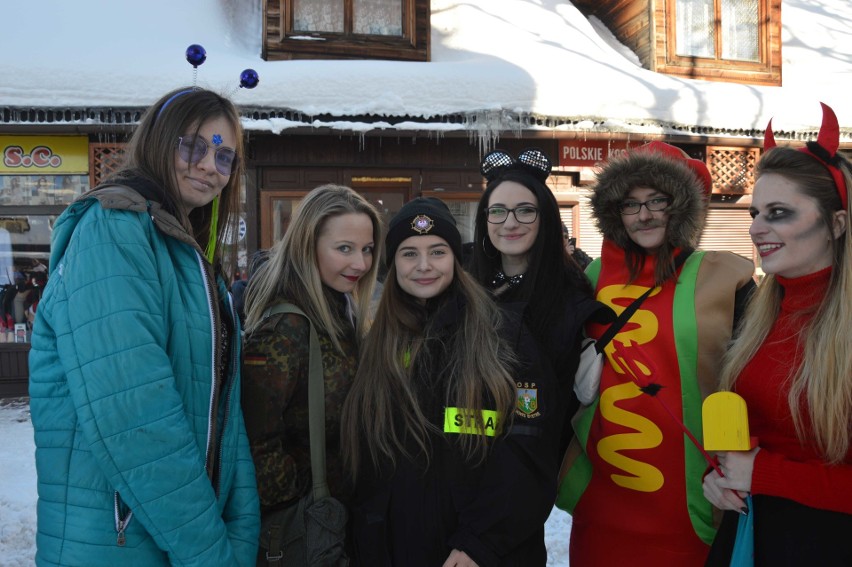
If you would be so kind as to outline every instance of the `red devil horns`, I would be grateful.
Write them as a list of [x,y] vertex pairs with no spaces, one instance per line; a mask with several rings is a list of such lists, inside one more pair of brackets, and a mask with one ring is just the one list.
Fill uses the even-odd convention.
[[765,151],[773,148],[777,146],[772,129],[772,119],[770,119],[765,131],[764,140],[763,146]]
[[[835,113],[829,106],[821,102],[823,116],[815,147],[813,142],[809,142],[807,146],[800,148],[800,151],[813,157],[825,167],[831,175],[835,183],[844,209],[848,206],[848,191],[845,178],[843,173],[837,164],[836,153],[839,147],[839,124]],[[771,118],[764,133],[764,150],[769,150],[777,146],[772,129],[772,122]]]
[[839,127],[838,120],[833,110],[827,105],[821,102],[823,114],[822,124],[818,135],[817,142],[820,146],[827,150],[830,156],[834,156],[839,146]]
[[[833,157],[839,147],[839,124],[833,109],[824,103],[820,102],[823,114],[821,127],[817,139],[817,143],[827,151]],[[770,119],[767,125],[764,136],[764,150],[769,150],[777,146],[772,128],[772,119]]]

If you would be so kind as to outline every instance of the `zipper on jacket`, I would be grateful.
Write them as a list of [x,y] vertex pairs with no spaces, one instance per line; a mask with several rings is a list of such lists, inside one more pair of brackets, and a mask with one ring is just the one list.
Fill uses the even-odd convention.
[[[237,366],[239,363],[239,358],[237,355],[237,345],[236,341],[233,336],[229,344],[230,352],[230,373],[227,377],[228,383],[226,384],[227,392],[225,403],[221,437],[218,448],[219,456],[218,464],[217,481],[214,490],[218,498],[219,492],[219,488],[223,458],[223,442],[225,433],[230,415],[230,409],[231,397],[234,389]],[[228,303],[231,315],[233,321],[239,321],[232,299],[230,292],[228,292]],[[239,324],[238,322],[234,327],[234,336],[240,337],[240,333],[236,332]]]
[[[218,483],[214,482],[213,465],[211,451],[216,433],[216,408],[218,401],[218,384],[217,377],[219,361],[217,355],[218,350],[217,346],[220,339],[216,319],[215,311],[217,307],[214,303],[214,294],[208,272],[204,264],[206,260],[196,250],[195,252],[204,285],[209,310],[211,327],[211,385],[210,404],[208,410],[208,424],[205,463],[215,494],[219,496]],[[211,275],[215,284],[215,274]]]
[[125,531],[130,522],[133,515],[133,512],[129,510],[123,515],[121,508],[122,508],[119,494],[116,490],[114,493],[114,507],[115,529],[117,533],[117,538],[116,542],[119,547],[123,547],[126,542]]

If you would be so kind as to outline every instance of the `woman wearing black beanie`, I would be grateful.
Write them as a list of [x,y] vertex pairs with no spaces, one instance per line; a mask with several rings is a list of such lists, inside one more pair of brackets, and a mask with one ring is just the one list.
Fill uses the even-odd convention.
[[364,345],[358,373],[342,413],[342,444],[347,465],[356,483],[352,522],[357,559],[362,566],[545,566],[546,556],[542,526],[550,511],[555,493],[555,474],[539,457],[546,452],[534,418],[529,423],[514,418],[521,394],[531,414],[545,415],[545,409],[536,407],[535,387],[517,388],[535,381],[540,368],[517,365],[504,335],[511,335],[516,322],[506,321],[488,294],[461,266],[461,238],[452,215],[442,200],[420,197],[406,204],[390,222],[386,243],[388,274],[376,317]]

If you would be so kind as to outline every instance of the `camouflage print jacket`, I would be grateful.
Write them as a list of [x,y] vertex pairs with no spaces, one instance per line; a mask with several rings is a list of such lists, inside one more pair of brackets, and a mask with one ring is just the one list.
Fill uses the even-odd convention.
[[[243,405],[247,431],[255,464],[262,511],[276,508],[308,493],[311,486],[311,473],[308,408],[309,344],[309,324],[306,318],[293,314],[275,314],[262,321],[259,327],[245,339],[243,367]],[[317,329],[323,363],[325,383],[326,451],[327,480],[332,495],[346,502],[340,448],[340,417],[343,404],[357,370],[357,348],[354,327],[341,342],[344,354],[336,350],[328,335]]]

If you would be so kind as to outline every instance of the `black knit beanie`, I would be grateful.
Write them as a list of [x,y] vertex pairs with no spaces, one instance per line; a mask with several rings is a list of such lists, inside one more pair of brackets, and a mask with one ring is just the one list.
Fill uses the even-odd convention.
[[419,197],[403,205],[399,212],[391,219],[385,241],[386,249],[386,265],[390,265],[400,244],[406,239],[412,236],[424,235],[434,235],[443,238],[449,245],[458,261],[462,262],[462,241],[455,220],[446,204],[437,198],[429,197]]

